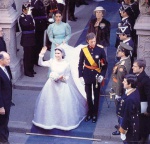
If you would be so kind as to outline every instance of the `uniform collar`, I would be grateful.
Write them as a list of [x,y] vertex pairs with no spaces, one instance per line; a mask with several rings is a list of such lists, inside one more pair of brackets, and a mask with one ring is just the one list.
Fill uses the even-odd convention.
[[129,17],[125,17],[121,19],[123,20],[122,21],[128,18]]
[[128,38],[122,42],[124,43],[128,42],[131,38],[130,36],[129,38]]
[[129,55],[128,57],[122,58],[119,60],[122,61],[128,59]]

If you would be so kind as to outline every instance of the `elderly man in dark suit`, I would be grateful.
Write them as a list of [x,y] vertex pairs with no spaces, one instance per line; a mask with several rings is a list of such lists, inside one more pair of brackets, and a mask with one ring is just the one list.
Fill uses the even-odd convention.
[[[101,84],[100,84],[103,80],[105,76],[107,68],[106,54],[105,53],[104,49],[96,45],[96,35],[93,33],[88,33],[86,39],[87,37],[88,46],[81,49],[79,61],[78,72],[79,70],[79,77],[82,83],[85,83],[85,90],[87,99],[88,107],[88,111],[85,121],[89,121],[91,118],[93,123],[94,123],[97,121],[98,109],[100,93],[100,88]],[[92,100],[92,90],[94,95],[94,100]]]
[[141,113],[139,116],[140,120],[140,139],[141,143],[139,144],[147,144],[148,139],[150,132],[150,80],[149,76],[145,73],[146,61],[142,59],[136,59],[138,60],[134,61],[132,69],[133,69],[133,73],[137,75],[138,81],[138,88],[140,95],[140,101],[142,102],[146,102],[148,103],[147,108],[145,113]]
[[12,95],[12,90],[11,75],[7,69],[7,65],[8,66],[10,62],[10,58],[9,54],[3,51],[1,52],[0,53],[0,144],[9,144],[8,139],[9,134],[8,125],[10,111]]

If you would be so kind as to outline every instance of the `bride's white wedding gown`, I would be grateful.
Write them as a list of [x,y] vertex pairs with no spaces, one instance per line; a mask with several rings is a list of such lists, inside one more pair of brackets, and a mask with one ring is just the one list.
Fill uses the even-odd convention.
[[[56,59],[51,59],[48,61],[43,61],[41,56],[40,58],[41,64],[42,65],[48,67],[50,67],[51,71],[56,73],[60,75],[64,75],[66,78],[66,82],[56,82],[50,78],[48,79],[38,97],[36,103],[34,115],[33,124],[39,127],[46,129],[51,129],[55,128],[63,130],[70,130],[75,128],[79,126],[79,125],[86,115],[87,111],[87,105],[85,97],[84,87],[78,80],[79,80],[78,75],[77,77],[78,70],[77,66],[76,66],[75,61],[70,57],[72,52],[70,54],[70,50],[74,48],[67,45],[64,45],[66,54],[66,59],[61,61],[57,61]],[[79,87],[77,87],[81,85],[83,90],[82,91]],[[72,68],[73,64],[76,67]],[[78,85],[78,84],[77,85],[78,81],[81,84]],[[70,59],[69,63],[68,64],[68,59]]]

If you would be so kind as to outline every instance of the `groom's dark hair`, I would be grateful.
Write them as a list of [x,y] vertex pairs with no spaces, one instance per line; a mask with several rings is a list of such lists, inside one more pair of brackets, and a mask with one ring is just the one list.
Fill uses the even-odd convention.
[[88,33],[86,37],[86,41],[88,41],[94,38],[96,38],[96,35],[92,32],[90,33]]

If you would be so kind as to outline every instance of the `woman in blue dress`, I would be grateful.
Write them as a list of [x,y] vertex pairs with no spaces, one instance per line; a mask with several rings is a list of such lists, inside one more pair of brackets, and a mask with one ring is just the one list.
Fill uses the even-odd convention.
[[57,48],[60,44],[64,43],[67,43],[71,36],[71,28],[69,24],[67,23],[62,22],[62,13],[60,11],[56,11],[54,14],[55,21],[54,23],[49,25],[47,32],[49,39],[52,43],[51,47],[50,58],[54,58],[54,54],[55,52],[54,50],[56,46]]

